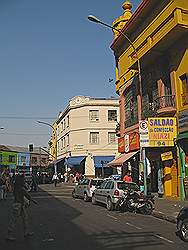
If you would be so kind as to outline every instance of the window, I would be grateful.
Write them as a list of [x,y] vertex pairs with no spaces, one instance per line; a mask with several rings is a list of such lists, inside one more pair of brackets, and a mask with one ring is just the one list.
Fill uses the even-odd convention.
[[21,156],[21,162],[24,163],[26,162],[26,156]]
[[16,161],[16,157],[13,155],[9,155],[9,162],[15,163]]
[[67,135],[67,146],[69,146],[69,135]]
[[62,148],[65,147],[64,142],[64,138],[62,138],[61,140],[62,144],[61,142],[62,145]]
[[117,121],[117,110],[108,110],[108,121]]
[[99,144],[99,132],[90,132],[90,144]]
[[110,181],[106,184],[105,189],[113,189],[114,186],[113,181]]
[[101,185],[100,184],[100,189],[104,189],[106,184],[107,184],[108,181],[103,181]]
[[182,103],[183,105],[187,105],[188,103],[188,96],[187,98],[188,94],[188,73],[186,73],[181,76],[180,77],[180,78],[182,82]]
[[32,157],[32,164],[37,164],[37,157]]
[[108,135],[108,143],[111,144],[116,144],[116,133],[114,132],[109,132]]
[[4,161],[3,160],[3,157],[1,153],[0,155],[0,162]]
[[47,163],[47,159],[46,158],[42,158],[41,161],[44,165],[45,164]]
[[67,117],[67,127],[69,127],[69,114]]
[[99,121],[99,111],[97,110],[90,110],[89,113],[89,118],[91,122],[95,122]]

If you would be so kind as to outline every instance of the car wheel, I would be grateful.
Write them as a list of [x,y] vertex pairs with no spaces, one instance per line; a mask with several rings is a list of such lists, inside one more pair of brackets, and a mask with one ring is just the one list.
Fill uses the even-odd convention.
[[72,191],[72,196],[73,198],[77,198],[77,196],[75,192],[75,190]]
[[179,233],[181,239],[186,242],[188,242],[188,219],[187,219],[183,220],[183,221],[180,228],[180,233],[179,231],[180,235]]
[[97,204],[96,198],[94,194],[92,197],[92,204],[95,205]]
[[84,193],[84,201],[87,202],[89,201],[89,197],[88,197],[87,193]]
[[106,206],[108,211],[110,211],[114,210],[114,205],[111,200],[111,198],[109,198],[108,197]]

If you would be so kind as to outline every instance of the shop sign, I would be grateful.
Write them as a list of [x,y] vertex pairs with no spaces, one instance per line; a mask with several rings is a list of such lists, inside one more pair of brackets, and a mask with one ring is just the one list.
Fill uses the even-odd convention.
[[82,144],[74,144],[74,150],[77,150],[85,148],[84,147],[84,145]]
[[124,137],[120,137],[122,138],[118,138],[118,152],[120,153],[124,153],[125,151],[125,142]]
[[140,147],[139,134],[136,132],[132,132],[134,133],[130,133],[129,136],[129,152],[136,150],[138,150]]
[[125,146],[125,151],[126,153],[129,152],[129,135],[127,134],[126,133],[124,138]]
[[139,126],[140,142],[140,147],[147,147],[151,146],[149,144],[149,140],[148,125],[148,121],[146,120],[143,120],[139,121]]
[[186,155],[185,158],[185,162],[188,166],[188,155]]
[[178,119],[178,123],[179,133],[182,133],[187,131],[188,129],[188,110],[184,110],[184,111],[179,112]]
[[174,146],[174,140],[177,136],[177,131],[176,118],[166,117],[160,117],[162,118],[156,117],[158,118],[148,118],[148,125],[149,141],[150,147],[159,147]]
[[161,157],[162,161],[170,160],[174,158],[173,157],[172,151],[167,152],[163,153],[162,152]]

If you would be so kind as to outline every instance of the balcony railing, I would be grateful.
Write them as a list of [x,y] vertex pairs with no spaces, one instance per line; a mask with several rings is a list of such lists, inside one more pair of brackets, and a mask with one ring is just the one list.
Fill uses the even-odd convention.
[[182,95],[182,105],[185,106],[183,105],[188,105],[188,92],[184,93]]
[[162,96],[157,98],[154,102],[154,109],[157,110],[170,107],[174,107],[175,109],[175,95],[165,95],[167,96]]
[[138,118],[139,117],[135,116],[134,117],[126,119],[125,124],[125,128],[132,126],[138,123]]

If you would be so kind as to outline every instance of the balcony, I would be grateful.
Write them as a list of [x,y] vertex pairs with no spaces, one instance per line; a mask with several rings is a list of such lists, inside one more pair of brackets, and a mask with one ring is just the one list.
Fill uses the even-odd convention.
[[183,106],[188,105],[188,92],[184,93],[182,95],[182,104]]
[[156,115],[156,111],[154,105],[154,103],[145,103],[143,106],[142,117],[146,118],[150,117],[154,117]]
[[132,126],[138,123],[138,117],[136,116],[132,117],[127,117],[126,121],[125,122],[125,128],[131,127]]
[[154,104],[154,110],[155,110],[157,115],[172,115],[176,112],[175,99],[175,95],[165,95],[167,96],[162,96],[155,99]]

